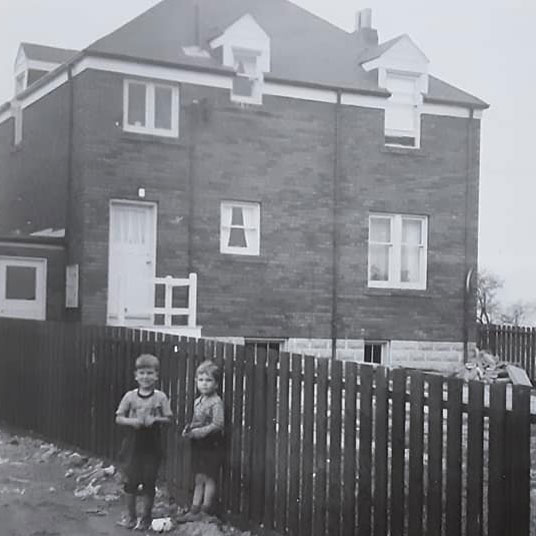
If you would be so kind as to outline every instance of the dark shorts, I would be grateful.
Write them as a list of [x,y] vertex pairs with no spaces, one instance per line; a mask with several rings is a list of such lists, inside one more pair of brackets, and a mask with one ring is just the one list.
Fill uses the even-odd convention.
[[141,484],[143,490],[142,493],[149,495],[154,495],[156,482],[160,465],[162,460],[162,455],[160,446],[158,442],[148,441],[140,441],[136,434],[131,434],[124,439],[118,458],[124,481],[124,488],[127,493],[136,493]]
[[225,455],[225,444],[222,434],[214,434],[202,439],[192,440],[192,470],[193,474],[203,474],[214,480],[218,480]]

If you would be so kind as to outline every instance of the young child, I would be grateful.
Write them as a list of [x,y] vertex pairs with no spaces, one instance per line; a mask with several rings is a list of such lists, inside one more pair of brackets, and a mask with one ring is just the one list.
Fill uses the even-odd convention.
[[192,440],[192,469],[195,476],[195,485],[192,503],[189,512],[179,519],[183,522],[200,520],[205,515],[212,515],[216,494],[216,485],[223,460],[224,452],[223,432],[224,426],[224,409],[222,400],[216,392],[221,376],[219,367],[213,361],[205,361],[199,365],[196,371],[196,383],[200,396],[195,400],[192,421],[185,427],[182,436]]
[[[159,361],[156,356],[149,354],[142,354],[135,361],[135,379],[139,388],[127,392],[123,397],[116,412],[116,423],[128,427],[128,433],[123,442],[119,456],[123,466],[125,492],[127,508],[127,516],[118,524],[129,529],[148,530],[152,522],[152,509],[154,501],[156,480],[163,453],[160,425],[169,423],[172,415],[169,400],[163,392],[155,389],[158,379]],[[140,486],[143,506],[141,520],[137,523],[136,495]]]

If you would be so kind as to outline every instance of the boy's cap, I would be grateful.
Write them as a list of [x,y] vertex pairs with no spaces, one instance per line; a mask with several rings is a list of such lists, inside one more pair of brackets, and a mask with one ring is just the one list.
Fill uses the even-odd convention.
[[157,371],[159,370],[159,359],[155,356],[151,354],[142,354],[136,359],[135,366],[136,369],[145,368],[151,368]]

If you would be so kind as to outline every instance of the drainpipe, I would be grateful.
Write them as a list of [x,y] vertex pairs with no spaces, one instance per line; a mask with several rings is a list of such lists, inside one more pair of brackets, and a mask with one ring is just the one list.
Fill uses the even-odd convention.
[[193,100],[189,108],[190,116],[190,137],[188,149],[188,214],[187,259],[187,274],[193,273],[194,269],[193,262],[193,256],[194,240],[193,235],[194,229],[195,207],[195,189],[196,157],[197,135],[198,126],[199,104],[199,100]]
[[338,291],[339,269],[338,219],[339,191],[340,155],[340,119],[341,91],[337,89],[337,96],[334,111],[334,150],[333,173],[332,212],[332,301],[331,322],[332,360],[336,360],[337,350],[338,328],[337,324],[338,314]]
[[472,289],[471,280],[473,276],[473,267],[469,265],[468,259],[469,255],[469,231],[468,226],[470,205],[469,207],[469,200],[470,184],[472,168],[471,162],[472,154],[472,123],[474,116],[474,110],[471,107],[467,123],[467,149],[466,172],[465,205],[465,213],[464,256],[465,279],[463,299],[463,354],[464,364],[468,361],[469,353],[468,349],[469,339],[469,323],[472,321],[469,309],[471,303],[472,293]]
[[68,135],[67,158],[67,176],[65,226],[65,238],[67,258],[68,262],[70,261],[70,245],[72,218],[72,206],[73,174],[74,122],[74,85],[72,71],[72,65],[68,65],[67,69],[68,87],[69,96],[68,99]]

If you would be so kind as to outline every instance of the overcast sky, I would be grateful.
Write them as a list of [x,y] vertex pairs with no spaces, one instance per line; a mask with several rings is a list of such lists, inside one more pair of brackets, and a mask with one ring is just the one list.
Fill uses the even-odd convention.
[[[536,27],[536,2],[532,0],[452,0],[446,2],[432,2],[428,0],[363,0],[362,4],[352,0],[293,0],[299,5],[347,30],[353,30],[355,11],[369,6],[373,11],[373,26],[379,30],[380,42],[402,33],[408,33],[431,61],[431,73],[480,97],[491,104],[482,121],[481,166],[480,243],[479,261],[481,265],[495,272],[505,280],[504,301],[536,300],[536,186],[535,134],[530,127],[536,124],[535,94],[536,90],[534,31]],[[0,0],[0,103],[12,97],[12,69],[19,42],[26,41],[77,49],[85,46],[155,4],[156,0],[94,0],[87,2],[68,0]]]

